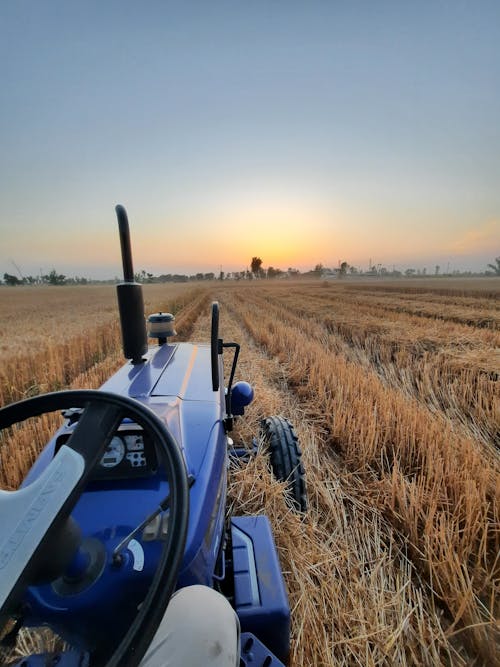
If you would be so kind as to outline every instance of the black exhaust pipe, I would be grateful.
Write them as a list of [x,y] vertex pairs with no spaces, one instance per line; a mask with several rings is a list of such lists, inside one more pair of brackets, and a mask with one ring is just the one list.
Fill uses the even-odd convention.
[[141,284],[135,282],[133,268],[129,225],[126,210],[122,205],[115,206],[118,221],[124,277],[124,282],[117,285],[117,294],[121,326],[124,357],[131,360],[133,364],[144,363],[143,356],[148,349],[143,297]]

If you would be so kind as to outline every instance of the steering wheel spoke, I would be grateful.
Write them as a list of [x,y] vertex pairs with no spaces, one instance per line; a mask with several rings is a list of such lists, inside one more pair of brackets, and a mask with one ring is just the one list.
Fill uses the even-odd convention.
[[8,608],[16,597],[16,592],[26,586],[30,578],[29,565],[45,537],[78,485],[84,473],[85,465],[83,457],[64,445],[57,455],[34,483],[15,492],[0,491],[0,505],[2,509],[2,542],[0,546],[0,609]]

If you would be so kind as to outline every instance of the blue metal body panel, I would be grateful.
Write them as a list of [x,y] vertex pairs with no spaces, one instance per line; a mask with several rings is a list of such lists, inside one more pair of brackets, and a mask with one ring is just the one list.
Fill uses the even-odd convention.
[[[213,585],[224,540],[227,484],[228,440],[224,425],[226,404],[223,382],[219,391],[213,392],[211,384],[210,346],[181,343],[149,349],[144,364],[126,364],[102,386],[103,390],[134,398],[148,406],[164,421],[179,445],[191,480],[189,521],[185,552],[177,583],[178,588],[193,584]],[[48,624],[75,647],[87,651],[115,645],[126,632],[152,580],[162,546],[160,529],[153,536],[139,533],[122,553],[124,558],[120,567],[113,566],[112,555],[117,545],[149,516],[168,494],[168,484],[162,471],[151,468],[146,476],[95,478],[89,483],[72,513],[85,538],[99,545],[101,552],[100,570],[93,583],[77,593],[65,594],[52,583],[30,588],[27,595],[28,612],[25,625]],[[260,642],[264,642],[280,659],[286,659],[289,648],[289,611],[286,593],[268,521],[265,517],[232,518],[232,529],[235,605],[244,632],[253,632],[259,639],[241,660],[262,658],[262,664],[281,664]],[[41,474],[53,457],[59,439],[70,433],[75,425],[65,425],[50,441],[30,471],[24,483],[29,484]],[[237,393],[237,409],[242,409],[254,396],[250,386],[243,383]],[[223,363],[219,356],[220,377]]]
[[268,649],[256,636],[251,633],[242,633],[240,637],[240,667],[284,667],[284,664],[273,655]]
[[289,653],[290,613],[287,594],[269,522],[266,516],[243,516],[232,518],[231,525],[233,556],[235,608],[240,620],[242,632],[252,632],[281,660],[286,662]]
[[[210,351],[208,347],[183,343],[173,346],[163,346],[149,351],[146,363],[136,366],[127,364],[101,388],[135,398],[148,405],[167,425],[181,447],[188,473],[194,481],[190,489],[190,515],[185,553],[178,581],[178,588],[194,583],[213,586],[213,577],[224,531],[227,476],[227,438],[223,427],[224,407],[223,393],[212,391],[210,380]],[[139,535],[134,542],[134,554],[127,548],[123,567],[115,569],[111,563],[112,550],[159,505],[168,493],[168,485],[161,472],[145,478],[98,480],[89,484],[72,513],[85,537],[96,537],[105,545],[106,561],[103,574],[92,586],[77,595],[61,597],[50,584],[30,588],[29,592],[30,614],[25,621],[29,625],[37,625],[42,621],[47,622],[78,646],[90,648],[121,635],[129,624],[153,576],[161,547],[161,540],[143,541]],[[24,484],[29,484],[40,475],[54,454],[59,431],[49,443],[29,473]],[[143,561],[139,570],[138,561]]]

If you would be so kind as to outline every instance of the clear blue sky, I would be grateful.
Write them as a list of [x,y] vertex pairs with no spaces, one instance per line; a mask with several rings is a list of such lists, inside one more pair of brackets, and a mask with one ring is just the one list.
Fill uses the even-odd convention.
[[500,2],[235,2],[140,2],[5,1],[0,6],[0,272],[14,273],[13,259],[26,275],[54,267],[70,275],[114,276],[120,269],[113,205],[123,202],[130,216],[137,268],[161,273],[244,269],[254,254],[262,257],[264,266],[310,268],[318,262],[334,267],[341,260],[366,268],[369,260],[391,266],[447,267],[482,269],[500,253]]

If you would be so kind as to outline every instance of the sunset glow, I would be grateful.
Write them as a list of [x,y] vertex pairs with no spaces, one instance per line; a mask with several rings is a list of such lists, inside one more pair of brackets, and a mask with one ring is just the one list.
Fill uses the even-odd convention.
[[113,207],[120,202],[129,210],[137,267],[154,273],[244,271],[254,254],[262,258],[264,267],[311,269],[318,263],[335,268],[341,260],[364,269],[372,262],[392,268],[445,266],[482,272],[500,251],[500,136],[497,129],[500,112],[500,6],[492,2],[481,7],[394,5],[355,7],[321,3],[243,4],[155,5],[146,12],[135,3],[120,3],[120,14],[106,6],[42,5],[33,2],[4,4],[0,10],[0,51],[3,67],[0,113],[0,276],[18,266],[27,275],[55,268],[69,275],[114,276],[121,272]]

